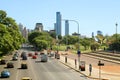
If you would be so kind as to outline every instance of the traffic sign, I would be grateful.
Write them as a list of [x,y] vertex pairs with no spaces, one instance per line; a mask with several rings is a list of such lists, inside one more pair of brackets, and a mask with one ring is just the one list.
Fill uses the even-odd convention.
[[77,52],[79,58],[81,54],[81,51],[79,50]]

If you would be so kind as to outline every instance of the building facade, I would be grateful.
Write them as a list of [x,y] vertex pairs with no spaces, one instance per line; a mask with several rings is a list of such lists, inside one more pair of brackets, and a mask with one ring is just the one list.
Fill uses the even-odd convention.
[[61,35],[61,28],[62,28],[61,24],[61,20],[62,18],[60,12],[56,12],[56,18],[55,29],[57,37],[59,35]]
[[17,26],[19,26],[19,29],[22,36],[27,40],[28,38],[28,29],[25,28],[27,27],[24,27],[21,23]]
[[69,21],[67,20],[65,20],[65,36],[69,35]]
[[42,23],[36,23],[35,30],[42,32],[43,31],[43,27]]

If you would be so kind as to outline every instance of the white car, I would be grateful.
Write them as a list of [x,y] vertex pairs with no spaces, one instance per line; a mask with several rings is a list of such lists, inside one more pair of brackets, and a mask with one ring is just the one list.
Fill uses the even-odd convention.
[[41,62],[47,62],[48,58],[47,54],[42,54],[41,57]]

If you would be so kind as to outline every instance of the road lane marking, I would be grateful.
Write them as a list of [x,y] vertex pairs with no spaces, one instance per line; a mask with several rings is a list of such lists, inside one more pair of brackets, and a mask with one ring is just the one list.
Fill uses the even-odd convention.
[[[30,65],[31,69],[30,67],[32,73],[33,71],[34,73],[34,69],[28,57],[29,66],[30,64],[31,66]],[[35,80],[37,80],[37,76],[33,73],[33,76]]]

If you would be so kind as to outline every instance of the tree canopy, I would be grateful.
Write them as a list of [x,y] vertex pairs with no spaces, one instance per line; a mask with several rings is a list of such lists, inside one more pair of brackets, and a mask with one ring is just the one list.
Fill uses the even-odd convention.
[[21,34],[20,34],[18,26],[14,19],[10,17],[7,17],[7,13],[5,11],[1,10],[0,11],[0,49],[1,55],[6,54],[12,51],[20,48],[21,44],[25,41]]
[[37,50],[47,49],[46,48],[53,44],[53,38],[46,32],[45,32],[34,31],[30,33],[28,37],[28,41],[33,45],[34,45],[35,48],[36,46]]

